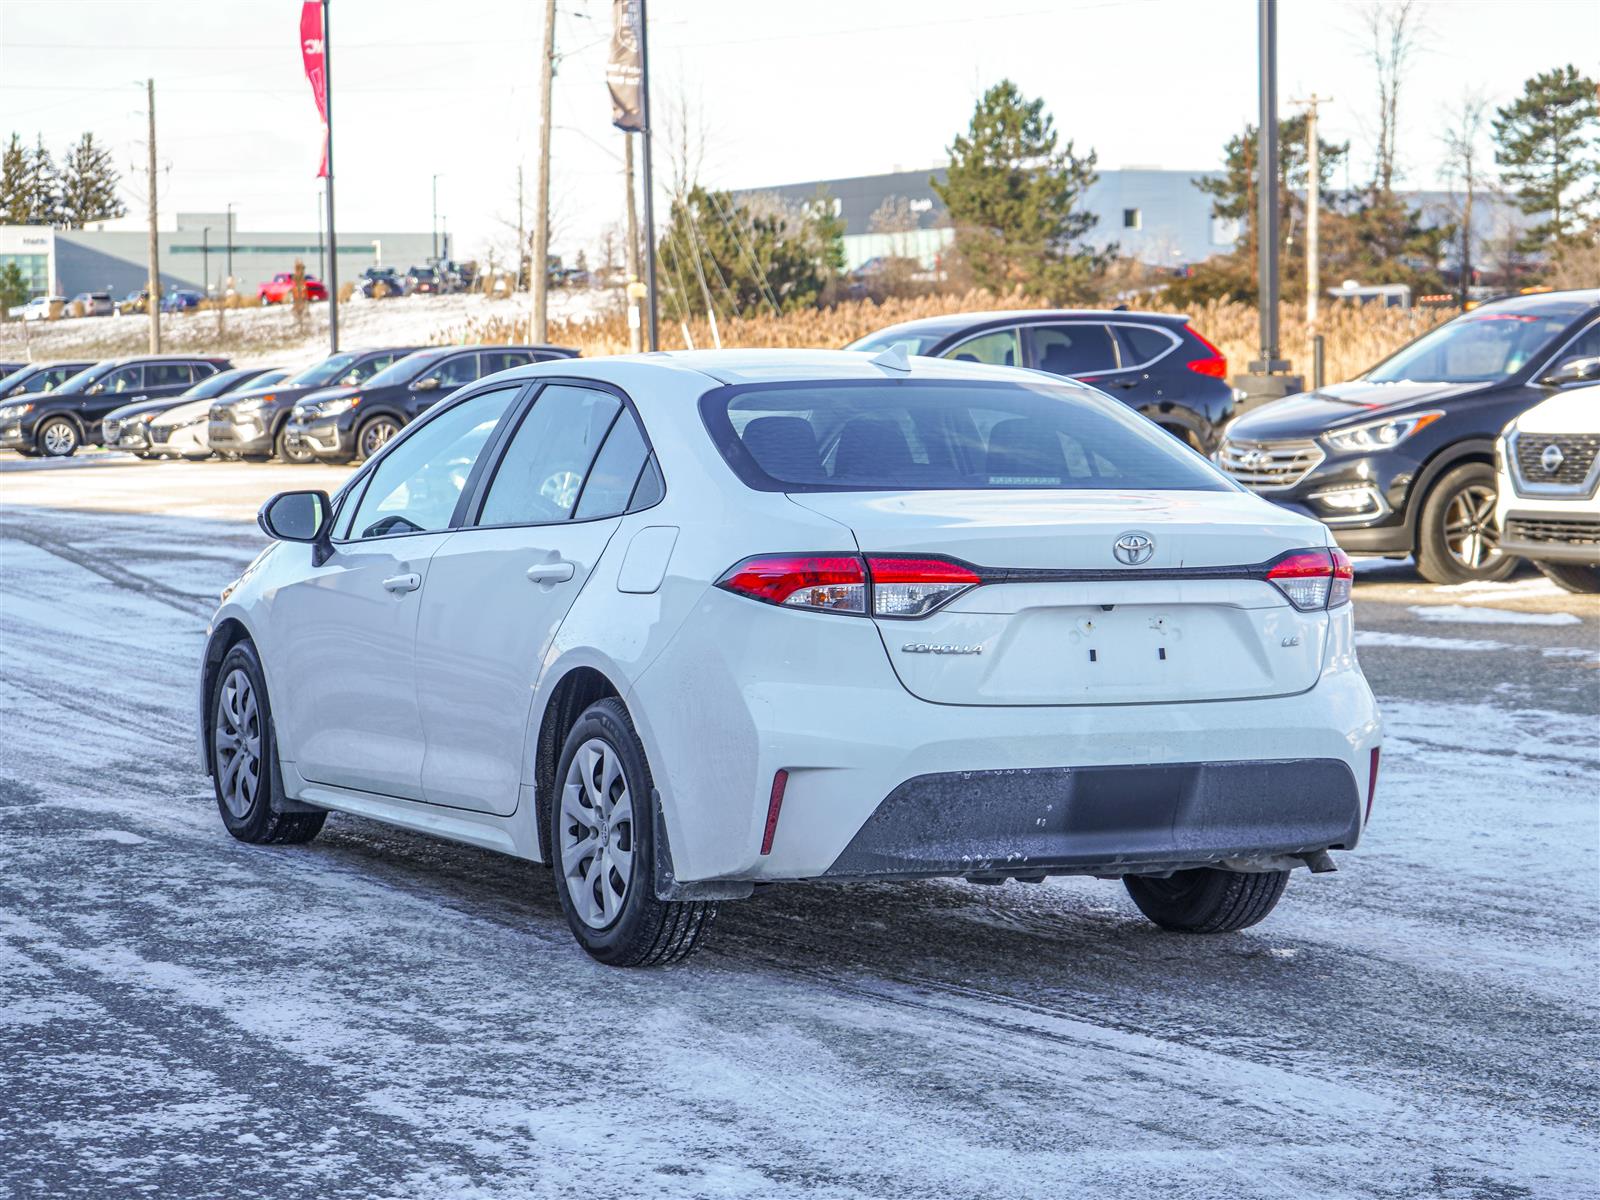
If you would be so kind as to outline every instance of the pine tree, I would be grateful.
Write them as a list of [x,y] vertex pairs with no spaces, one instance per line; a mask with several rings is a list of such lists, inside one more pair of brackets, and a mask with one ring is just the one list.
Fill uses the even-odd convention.
[[27,187],[28,160],[27,153],[18,134],[12,133],[9,142],[0,158],[0,224],[19,225],[28,223],[29,209]]
[[56,225],[60,217],[60,179],[52,157],[39,136],[36,140],[35,147],[26,153],[22,190],[24,218],[22,223],[37,225]]
[[125,215],[127,209],[116,193],[120,178],[108,150],[95,142],[92,132],[86,132],[69,153],[61,174],[59,219],[68,228],[82,228],[91,222],[111,219]]
[[1521,248],[1534,250],[1577,237],[1600,194],[1600,113],[1594,80],[1580,74],[1575,66],[1569,65],[1527,79],[1522,95],[1497,111],[1493,126],[1502,180],[1512,188],[1522,213],[1546,218],[1527,231]]
[[15,260],[10,260],[0,270],[0,320],[8,319],[10,309],[26,303],[29,298],[29,291],[26,280]]
[[977,285],[1003,292],[1018,287],[1043,298],[1063,303],[1090,295],[1094,278],[1110,255],[1110,248],[1099,254],[1082,242],[1097,218],[1080,207],[1084,194],[1097,178],[1094,151],[1078,158],[1070,141],[1060,148],[1052,116],[1044,111],[1043,100],[1028,100],[1014,83],[1005,79],[987,91],[977,104],[968,131],[953,140],[946,183],[931,184],[950,212],[955,231],[955,252]]

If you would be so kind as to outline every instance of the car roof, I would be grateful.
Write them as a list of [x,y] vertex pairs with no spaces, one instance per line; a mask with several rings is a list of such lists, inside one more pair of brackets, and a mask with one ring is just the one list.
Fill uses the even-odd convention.
[[1584,307],[1600,306],[1600,289],[1576,289],[1572,290],[1541,292],[1510,296],[1488,301],[1471,310],[1472,313],[1499,312],[1534,315],[1551,314],[1556,315],[1575,314]]
[[1022,309],[957,313],[921,318],[888,326],[865,336],[894,332],[934,335],[951,334],[983,327],[1022,323],[1030,324],[1061,320],[1098,319],[1169,325],[1187,324],[1190,318],[1185,314],[1154,313],[1135,310],[1105,309]]

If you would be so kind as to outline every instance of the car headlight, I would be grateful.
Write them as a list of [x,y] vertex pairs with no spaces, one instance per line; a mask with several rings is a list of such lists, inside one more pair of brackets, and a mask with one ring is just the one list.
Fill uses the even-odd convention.
[[244,415],[258,413],[267,401],[273,397],[265,397],[235,402],[232,406],[235,415]]
[[324,417],[340,415],[357,406],[360,402],[361,397],[356,396],[326,400],[319,404],[320,411],[319,415]]
[[1442,411],[1429,411],[1373,421],[1322,434],[1322,440],[1335,450],[1358,452],[1382,449],[1395,445],[1444,415]]
[[29,403],[7,405],[0,408],[0,421],[17,420],[33,410],[34,405]]

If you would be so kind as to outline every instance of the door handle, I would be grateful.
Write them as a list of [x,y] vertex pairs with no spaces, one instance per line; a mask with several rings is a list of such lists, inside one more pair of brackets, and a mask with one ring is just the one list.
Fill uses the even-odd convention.
[[416,573],[408,573],[389,577],[383,580],[383,587],[390,592],[398,594],[417,590],[421,585],[421,575]]
[[527,569],[526,576],[530,581],[542,583],[555,583],[571,580],[574,575],[574,565],[571,561],[557,560],[550,562],[538,564]]

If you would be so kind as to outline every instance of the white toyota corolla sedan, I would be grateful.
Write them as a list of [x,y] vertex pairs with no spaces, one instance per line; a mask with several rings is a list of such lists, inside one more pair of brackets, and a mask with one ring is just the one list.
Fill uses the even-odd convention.
[[338,493],[284,492],[263,505],[259,523],[275,541],[224,593],[203,655],[201,741],[225,826],[245,842],[307,842],[337,810],[551,864],[561,904],[580,944],[603,963],[638,965],[678,960],[702,940],[719,903],[772,883],[961,877],[990,883],[1076,873],[1122,878],[1140,910],[1164,929],[1206,933],[1243,929],[1272,910],[1293,868],[1332,869],[1329,851],[1354,848],[1370,812],[1380,745],[1379,715],[1353,649],[1350,566],[1323,526],[1250,495],[1160,429],[1090,387],[1013,368],[845,352],[774,351],[666,354],[544,364],[491,376],[440,403],[367,462]]

